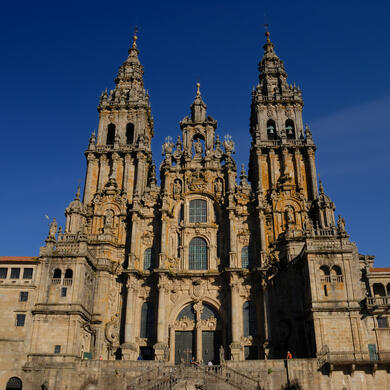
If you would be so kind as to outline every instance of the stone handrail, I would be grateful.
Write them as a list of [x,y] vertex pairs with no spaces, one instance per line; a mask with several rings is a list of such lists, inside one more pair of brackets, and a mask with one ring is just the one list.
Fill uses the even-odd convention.
[[220,368],[218,374],[225,378],[230,383],[242,389],[255,390],[261,389],[258,382],[252,378],[236,370],[229,367],[223,366],[215,366]]
[[368,308],[370,308],[376,306],[389,306],[390,304],[390,296],[377,296],[373,297],[367,297],[366,300],[366,304]]

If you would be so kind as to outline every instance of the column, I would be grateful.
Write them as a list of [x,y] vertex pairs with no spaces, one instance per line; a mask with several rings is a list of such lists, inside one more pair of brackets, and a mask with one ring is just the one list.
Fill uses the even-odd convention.
[[262,192],[263,188],[262,183],[262,164],[261,157],[262,153],[261,150],[257,149],[256,152],[257,157],[258,175],[258,187],[257,189],[258,193]]
[[232,343],[230,344],[231,356],[231,360],[240,360],[241,356],[241,350],[242,350],[240,342],[241,328],[239,319],[242,317],[240,312],[241,308],[239,296],[239,283],[237,275],[231,275],[230,285],[231,289],[231,315],[232,337]]
[[124,158],[124,163],[123,182],[123,189],[127,194],[127,198],[130,202],[130,199],[131,201],[130,194],[132,195],[132,191],[127,187],[129,187],[129,182],[130,168],[132,160],[130,154],[126,154]]
[[230,245],[229,262],[229,266],[233,268],[238,266],[237,263],[237,255],[236,242],[236,238],[234,226],[234,215],[233,211],[229,211],[229,233],[230,239],[229,241]]
[[136,278],[132,275],[128,273],[127,290],[126,314],[125,323],[124,342],[121,346],[123,356],[123,360],[136,360],[138,355],[138,347],[135,342],[135,303],[138,287],[138,282]]
[[[194,309],[196,314],[196,359],[198,362],[202,360],[203,356],[202,351],[202,336],[201,319],[201,315],[203,311],[203,306],[202,302],[199,302],[194,305]],[[208,362],[203,362],[206,363]]]
[[95,155],[92,153],[88,153],[87,156],[87,171],[86,175],[84,191],[83,202],[87,204],[91,201],[95,191],[96,191],[96,182],[94,186],[93,184],[93,180],[96,173],[96,160],[97,162]]
[[137,157],[138,157],[138,163],[136,177],[136,188],[135,193],[137,196],[141,196],[144,190],[145,176],[145,167],[146,163],[144,155],[139,153]]
[[298,189],[302,188],[302,181],[300,169],[301,167],[301,155],[298,149],[295,149],[294,152],[294,158],[296,173],[296,181],[298,188]]
[[101,154],[103,155],[100,155],[99,164],[99,171],[98,186],[97,190],[100,191],[104,185],[105,177],[105,171],[107,164],[107,157],[105,154]]
[[313,147],[309,147],[307,151],[309,162],[310,175],[310,179],[312,191],[312,199],[316,199],[318,196],[317,178],[316,176],[315,157],[315,153]]
[[164,274],[160,274],[160,279],[158,285],[159,292],[158,294],[157,331],[157,342],[154,346],[155,354],[155,359],[161,361],[165,360],[165,352],[167,348],[166,337],[166,296],[168,279]]
[[270,149],[269,152],[268,159],[269,157],[270,175],[270,189],[274,188],[275,184],[275,166],[274,168],[275,153],[274,149]]

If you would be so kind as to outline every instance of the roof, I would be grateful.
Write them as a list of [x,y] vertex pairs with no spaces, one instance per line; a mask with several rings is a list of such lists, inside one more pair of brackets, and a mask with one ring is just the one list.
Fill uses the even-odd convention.
[[37,257],[25,256],[0,256],[0,262],[37,262],[38,260],[38,258]]
[[373,273],[386,272],[390,272],[390,267],[385,267],[383,268],[370,268],[369,271]]

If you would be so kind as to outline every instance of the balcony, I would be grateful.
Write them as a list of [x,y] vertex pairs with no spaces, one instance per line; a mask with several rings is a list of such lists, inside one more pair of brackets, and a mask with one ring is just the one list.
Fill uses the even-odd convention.
[[377,308],[381,308],[389,307],[390,305],[390,296],[377,296],[373,297],[367,297],[366,300],[366,307],[370,309]]
[[324,275],[326,276],[321,276],[320,281],[323,283],[343,283],[343,276],[341,275]]

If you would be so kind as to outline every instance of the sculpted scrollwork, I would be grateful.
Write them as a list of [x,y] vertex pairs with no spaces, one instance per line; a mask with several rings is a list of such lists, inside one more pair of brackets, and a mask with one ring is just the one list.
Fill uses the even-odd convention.
[[174,323],[174,327],[177,329],[187,330],[191,330],[194,329],[195,325],[195,321],[188,318],[188,317],[185,316],[180,319],[175,321]]
[[111,344],[115,345],[119,344],[119,333],[120,327],[119,320],[119,316],[120,315],[116,314],[111,317],[111,319],[107,324],[106,322],[105,331],[105,336],[108,342],[109,341]]

